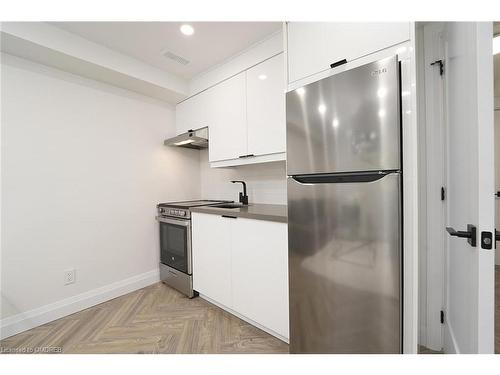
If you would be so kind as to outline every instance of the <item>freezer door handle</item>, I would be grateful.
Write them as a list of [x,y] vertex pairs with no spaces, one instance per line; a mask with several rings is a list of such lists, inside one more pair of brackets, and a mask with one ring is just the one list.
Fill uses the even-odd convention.
[[340,173],[330,174],[321,174],[297,175],[289,176],[296,181],[303,184],[310,184],[333,183],[350,183],[371,182],[376,181],[390,174],[395,173],[399,173],[399,170],[388,170],[384,171],[355,172]]

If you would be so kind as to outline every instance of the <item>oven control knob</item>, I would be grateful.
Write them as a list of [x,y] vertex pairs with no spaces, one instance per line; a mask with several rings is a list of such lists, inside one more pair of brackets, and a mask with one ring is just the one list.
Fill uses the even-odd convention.
[[186,216],[186,212],[185,211],[181,211],[179,212],[180,216]]

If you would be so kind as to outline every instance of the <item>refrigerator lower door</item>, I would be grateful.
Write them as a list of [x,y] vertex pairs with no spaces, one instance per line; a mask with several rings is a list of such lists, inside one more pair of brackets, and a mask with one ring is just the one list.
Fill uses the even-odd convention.
[[382,177],[342,178],[330,182],[328,178],[310,179],[319,183],[299,182],[292,177],[288,177],[289,292],[290,296],[290,352],[295,353],[401,353],[401,321],[402,317],[401,302],[401,202],[399,173],[391,173]]

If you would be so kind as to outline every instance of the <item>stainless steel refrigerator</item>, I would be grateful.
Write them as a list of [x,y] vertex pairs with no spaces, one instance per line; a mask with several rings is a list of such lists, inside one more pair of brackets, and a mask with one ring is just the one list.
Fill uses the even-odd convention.
[[402,181],[400,91],[400,70],[397,55],[342,72],[287,93],[286,99],[287,119],[287,166],[290,322],[290,352],[295,353],[400,353],[402,349]]

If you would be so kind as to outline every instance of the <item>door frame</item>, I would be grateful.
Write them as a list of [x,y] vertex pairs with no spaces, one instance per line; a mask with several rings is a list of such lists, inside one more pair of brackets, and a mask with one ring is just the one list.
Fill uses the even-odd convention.
[[[478,42],[478,49],[484,51],[489,49],[489,59],[476,59],[477,69],[480,73],[477,84],[477,103],[479,130],[477,142],[478,152],[478,165],[480,169],[484,166],[489,169],[487,164],[489,160],[494,160],[494,137],[491,136],[494,132],[493,53],[492,55],[493,22],[477,22],[476,27],[476,38]],[[494,354],[495,331],[494,327],[495,303],[494,299],[495,271],[493,258],[493,268],[490,268],[492,256],[494,258],[494,250],[483,250],[478,245],[478,249],[481,253],[478,260],[478,275],[484,275],[477,278],[478,299],[474,302],[477,313],[474,324],[477,331],[474,340],[477,353],[485,353]],[[490,230],[495,231],[494,224],[494,204],[486,204],[484,200],[479,200],[478,213],[478,233],[484,230]],[[478,170],[478,175],[484,178],[481,182],[490,187],[488,194],[494,195],[495,190],[494,175],[494,166],[492,167],[493,173],[482,173]],[[487,288],[481,283],[493,285],[493,295],[486,295]],[[490,221],[489,217],[493,217],[493,228],[490,228]],[[482,147],[480,146],[491,142],[491,147]],[[490,69],[491,75],[487,74]],[[492,318],[492,323],[488,320]],[[475,340],[479,337],[479,341]]]
[[[446,78],[446,45],[442,37],[446,31],[446,23],[422,23],[423,51],[419,61],[424,67],[418,83],[423,86],[419,103],[424,107],[420,120],[422,131],[420,138],[426,142],[420,145],[420,152],[426,154],[420,158],[421,166],[420,182],[421,194],[421,214],[426,217],[421,222],[420,239],[421,243],[420,266],[419,273],[421,290],[420,299],[419,343],[435,351],[451,346],[453,352],[458,353],[459,349],[446,323],[446,312],[448,305],[447,285],[449,281],[447,256],[449,249],[449,239],[444,230],[447,222],[447,199],[441,204],[435,199],[440,185],[446,187],[448,179],[447,130],[449,125],[446,113]],[[477,314],[473,317],[476,330],[474,346],[478,353],[490,353],[493,329],[489,332],[490,322],[485,321],[489,315],[487,311],[494,302],[490,297],[482,295],[482,287],[478,282],[477,288],[479,296],[478,300],[473,301]],[[493,100],[492,82],[488,82],[488,74],[479,75],[477,89],[478,117],[481,124],[488,124],[491,115],[487,110]],[[480,132],[478,137],[478,166],[483,158],[486,162],[491,157],[489,148],[479,147],[482,142],[489,142],[490,131]],[[493,36],[491,25],[485,22],[476,25],[476,38],[481,43],[487,43],[487,35],[491,34],[489,42]],[[445,73],[441,82],[435,78],[436,73],[429,65],[433,59],[437,60],[442,59],[445,63]],[[487,226],[488,216],[492,207],[479,207],[478,230]],[[492,61],[477,60],[478,71],[486,71],[491,67]],[[489,262],[479,260],[478,272],[489,274],[488,263]],[[444,326],[439,322],[440,310],[445,311]],[[476,340],[479,335],[485,339],[482,343]],[[495,282],[490,276],[489,282]]]
[[[444,92],[446,75],[440,75],[439,65],[429,65],[438,60],[444,60],[444,44],[443,40],[444,22],[430,22],[422,24],[420,28],[419,77],[419,83],[422,88],[419,95],[420,119],[419,149],[420,153],[420,222],[419,287],[419,344],[433,350],[440,351],[443,347],[443,327],[440,320],[445,303],[445,282],[446,274],[445,261],[446,239],[444,230],[446,219],[446,143],[445,98]],[[441,188],[444,188],[444,200],[441,200]]]

